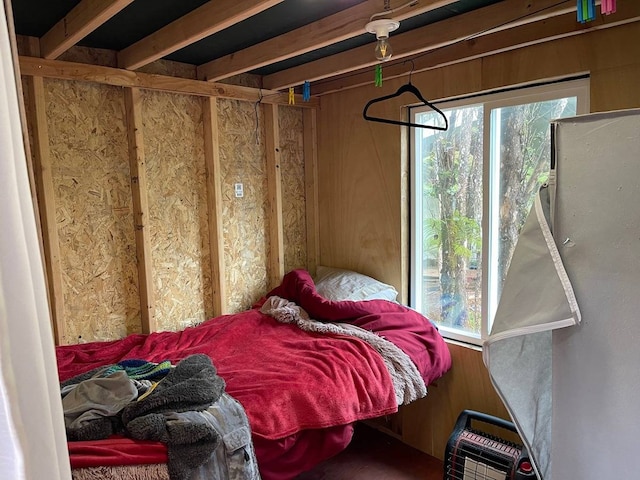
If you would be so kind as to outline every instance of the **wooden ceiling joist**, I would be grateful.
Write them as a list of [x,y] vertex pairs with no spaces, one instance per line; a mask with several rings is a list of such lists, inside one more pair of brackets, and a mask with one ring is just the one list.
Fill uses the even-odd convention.
[[[485,35],[437,49],[411,59],[413,72],[416,73],[503,52],[588,32],[640,21],[640,3],[626,3],[619,6],[616,16],[603,16],[598,13],[596,19],[587,23],[578,23],[574,12],[509,29]],[[315,84],[312,89],[313,95],[321,95],[373,83],[373,77],[369,68]],[[386,80],[408,75],[409,68],[403,61],[385,66],[384,75]]]
[[[226,56],[213,60],[198,67],[198,78],[210,81],[217,81],[238,74],[246,72],[343,41],[365,33],[365,26],[372,15],[380,12],[380,3],[369,0],[315,22]],[[422,2],[394,13],[393,18],[400,21],[453,3],[457,0],[423,0]]]
[[86,36],[133,2],[133,0],[83,0],[49,30],[40,40],[41,55],[47,59],[55,59]]
[[[516,25],[522,25],[573,11],[575,12],[576,4],[570,1],[560,2],[556,0],[505,0],[495,4],[390,37],[390,41],[394,50],[394,59],[399,59],[456,43],[470,37],[510,28]],[[373,40],[372,43],[269,75],[263,77],[263,87],[276,90],[301,84],[305,81],[315,81],[372,66],[378,63],[373,54]]]
[[118,65],[122,68],[134,70],[231,26],[278,4],[284,0],[212,0],[123,50],[118,53]]

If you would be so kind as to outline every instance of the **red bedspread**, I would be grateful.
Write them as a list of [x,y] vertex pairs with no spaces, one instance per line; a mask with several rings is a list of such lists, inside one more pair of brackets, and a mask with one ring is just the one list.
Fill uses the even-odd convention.
[[[99,366],[116,363],[125,359],[142,359],[153,362],[168,360],[175,364],[185,357],[197,353],[208,354],[226,383],[226,391],[243,405],[249,418],[259,463],[269,453],[262,447],[269,441],[280,440],[305,431],[350,424],[356,421],[385,415],[397,411],[392,381],[381,357],[365,342],[355,337],[322,335],[305,332],[290,324],[283,324],[263,314],[257,308],[241,313],[219,317],[179,332],[160,332],[147,335],[132,335],[120,340],[56,347],[60,381],[65,380]],[[269,293],[293,301],[305,309],[313,319],[351,323],[377,332],[400,347],[413,359],[427,384],[439,377],[450,368],[451,360],[446,345],[433,325],[418,313],[394,303],[383,301],[353,302],[329,302],[316,294],[312,279],[306,271],[296,270],[286,275],[281,286]]]
[[180,332],[161,332],[148,335],[133,335],[118,341],[77,345],[57,348],[57,354],[61,381],[97,366],[134,358],[158,363],[167,359],[175,364],[189,355],[203,353],[210,356],[220,375],[226,382],[226,391],[243,405],[249,418],[253,433],[268,439],[281,438],[308,428],[321,428],[387,414],[396,411],[394,391],[389,375],[380,357],[363,341],[353,338],[338,338],[309,334],[292,325],[283,325],[254,309],[240,314],[220,317]]
[[447,345],[433,324],[418,312],[398,304],[383,300],[357,301],[329,301],[317,294],[310,274],[304,270],[295,270],[284,276],[282,284],[270,292],[267,296],[276,295],[294,302],[305,310],[313,320],[347,323],[375,332],[399,347],[414,361],[427,385],[440,377],[451,368],[451,358]]

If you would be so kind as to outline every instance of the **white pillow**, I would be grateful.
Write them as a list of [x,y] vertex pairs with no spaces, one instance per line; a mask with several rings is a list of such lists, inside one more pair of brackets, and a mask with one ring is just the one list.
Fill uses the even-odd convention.
[[381,299],[395,301],[399,292],[392,286],[381,282],[370,277],[353,271],[323,266],[318,266],[315,279],[314,280],[317,293],[326,299],[334,301],[351,300],[355,301],[366,300]]

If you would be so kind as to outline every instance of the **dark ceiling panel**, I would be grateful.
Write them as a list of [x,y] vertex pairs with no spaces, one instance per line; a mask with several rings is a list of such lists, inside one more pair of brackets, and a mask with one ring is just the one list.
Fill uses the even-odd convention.
[[14,16],[14,23],[16,32],[22,35],[40,37],[42,36],[62,18],[79,3],[79,0],[12,0],[12,8]]
[[286,0],[281,3],[263,12],[233,26],[217,34],[201,40],[168,56],[167,59],[199,65],[288,32],[363,2],[363,0]]
[[126,8],[85,38],[79,44],[85,46],[110,49],[119,51],[125,48],[206,3],[208,0],[135,0]]

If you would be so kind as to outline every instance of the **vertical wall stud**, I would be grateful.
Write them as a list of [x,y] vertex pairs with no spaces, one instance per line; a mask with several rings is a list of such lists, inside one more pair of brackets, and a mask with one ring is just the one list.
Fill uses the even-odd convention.
[[141,99],[139,88],[125,88],[125,102],[127,123],[132,196],[134,212],[133,211],[136,245],[142,332],[149,333],[157,330],[153,285],[151,253],[151,246],[148,229],[149,213],[147,194],[147,186],[142,124]]
[[[56,345],[67,343],[69,339],[65,339],[64,316],[64,303],[58,232],[56,222],[55,196],[51,163],[45,97],[44,81],[42,77],[28,76],[25,81],[31,119],[33,148],[31,152],[33,164],[33,172],[39,204],[39,212],[48,292],[53,333]],[[29,43],[30,54],[37,55],[38,45]]]
[[222,201],[221,174],[218,133],[217,102],[216,98],[207,97],[204,102],[203,114],[204,132],[204,146],[206,179],[209,236],[211,273],[211,285],[213,296],[213,316],[218,316],[227,313],[225,283],[225,275]]
[[284,250],[282,204],[281,171],[280,164],[281,160],[280,149],[278,110],[278,105],[265,104],[264,109],[266,144],[268,191],[270,238],[269,273],[269,283],[271,288],[279,285],[284,275]]

